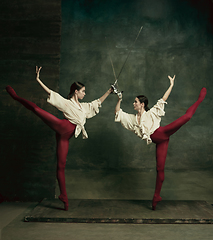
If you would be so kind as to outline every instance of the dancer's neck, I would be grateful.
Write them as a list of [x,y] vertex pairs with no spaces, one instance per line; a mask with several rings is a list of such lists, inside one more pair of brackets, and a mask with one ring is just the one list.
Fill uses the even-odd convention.
[[78,99],[77,95],[74,94],[71,99],[73,100],[81,107],[79,102]]
[[140,125],[141,117],[145,110],[143,109],[142,109],[138,111],[137,116],[137,120],[139,125]]
[[139,109],[137,115],[141,117],[145,110],[144,108],[140,110]]

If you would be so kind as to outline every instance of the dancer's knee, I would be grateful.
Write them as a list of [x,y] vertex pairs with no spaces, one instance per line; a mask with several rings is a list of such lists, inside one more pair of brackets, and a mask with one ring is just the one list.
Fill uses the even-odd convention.
[[65,170],[66,162],[64,163],[58,163],[57,166],[57,170],[60,171],[64,171]]
[[192,114],[188,111],[185,112],[187,113],[183,116],[185,120],[185,122],[187,122],[192,118],[193,114]]
[[39,114],[41,112],[41,108],[40,108],[35,104],[33,104],[32,109],[33,112],[37,114]]
[[160,182],[163,182],[165,177],[164,174],[164,170],[158,170],[157,168],[157,177]]

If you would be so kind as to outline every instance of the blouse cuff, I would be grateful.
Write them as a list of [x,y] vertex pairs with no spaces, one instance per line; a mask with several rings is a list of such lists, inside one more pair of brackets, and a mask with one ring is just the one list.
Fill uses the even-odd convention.
[[102,107],[100,99],[95,100],[97,101],[99,109],[101,107]]
[[95,99],[92,103],[92,105],[96,114],[100,113],[99,112],[99,108],[102,107],[101,102],[98,98],[96,101]]
[[158,100],[158,104],[159,103],[167,104],[166,100],[165,102],[162,98]]
[[57,93],[51,90],[50,89],[50,94],[48,94],[47,101],[48,103],[54,106],[55,106],[58,101],[60,95]]
[[122,109],[120,109],[120,110],[116,112],[115,117],[115,122],[120,122],[121,120]]
[[47,102],[50,103],[51,103],[52,94],[52,90],[50,90],[50,94],[48,94]]

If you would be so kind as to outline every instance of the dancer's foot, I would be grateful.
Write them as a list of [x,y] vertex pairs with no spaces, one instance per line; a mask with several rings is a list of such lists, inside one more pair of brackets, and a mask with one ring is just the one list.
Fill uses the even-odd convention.
[[35,111],[37,107],[37,105],[36,104],[25,99],[17,95],[13,88],[12,87],[8,85],[6,88],[6,90],[10,95],[13,99],[21,103],[23,106],[32,111],[35,112]]
[[163,199],[159,196],[155,197],[154,195],[152,202],[152,210],[155,210],[156,208],[157,203],[161,201]]
[[17,94],[16,93],[12,87],[8,85],[6,88],[6,91],[10,94],[13,99],[16,99],[17,98]]
[[198,100],[201,102],[203,101],[206,95],[207,91],[205,87],[203,87],[200,92]]
[[64,195],[60,195],[58,196],[59,200],[61,200],[64,204],[64,210],[67,211],[68,211],[69,206],[68,199],[69,198],[62,196]]

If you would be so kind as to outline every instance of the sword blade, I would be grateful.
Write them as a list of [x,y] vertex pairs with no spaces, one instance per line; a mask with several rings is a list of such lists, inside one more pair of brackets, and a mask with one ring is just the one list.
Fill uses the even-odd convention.
[[[117,80],[115,71],[114,66],[112,61],[111,56],[108,50],[110,60],[113,71],[114,77],[115,77],[115,81],[114,86],[116,84]],[[107,38],[105,37],[107,48],[109,51],[107,40]]]
[[123,65],[117,77],[117,81],[118,80],[122,71],[124,67],[131,52],[132,48],[137,40],[143,27],[142,25],[141,27],[134,42],[131,46],[127,56]]

